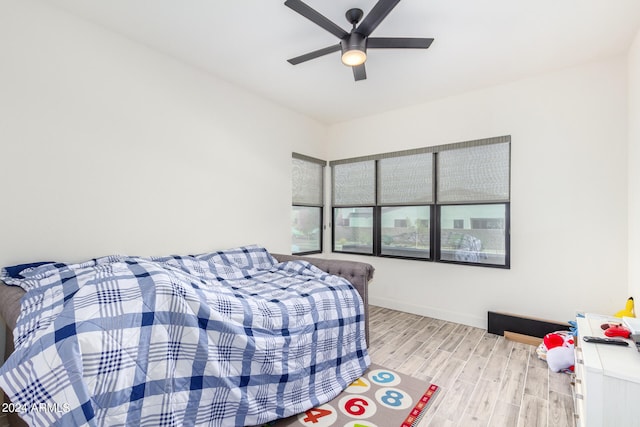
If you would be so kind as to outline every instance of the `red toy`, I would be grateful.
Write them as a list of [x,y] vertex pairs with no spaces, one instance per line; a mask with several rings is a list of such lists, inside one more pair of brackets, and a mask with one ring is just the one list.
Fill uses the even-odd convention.
[[563,336],[560,335],[555,333],[549,333],[543,338],[543,342],[546,347],[547,350],[551,349],[556,347],[563,346],[565,341]]
[[616,337],[629,338],[631,333],[629,329],[623,326],[619,325],[610,325],[604,332],[604,334],[608,337]]

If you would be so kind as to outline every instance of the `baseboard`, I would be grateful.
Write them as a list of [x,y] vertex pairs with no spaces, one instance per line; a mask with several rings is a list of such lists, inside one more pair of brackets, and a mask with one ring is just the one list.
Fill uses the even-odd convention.
[[389,298],[376,297],[369,295],[369,304],[382,307],[419,315],[453,322],[480,328],[487,329],[487,321],[486,317],[481,317],[471,316],[466,313],[461,313],[444,310],[434,307],[412,304]]

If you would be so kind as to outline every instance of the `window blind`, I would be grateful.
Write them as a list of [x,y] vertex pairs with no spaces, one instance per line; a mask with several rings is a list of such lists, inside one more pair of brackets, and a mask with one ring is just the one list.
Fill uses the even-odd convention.
[[437,203],[453,203],[504,202],[509,201],[510,193],[510,143],[497,143],[493,144],[466,147],[438,152],[437,163]]
[[327,162],[294,153],[292,160],[292,204],[300,206],[323,206],[323,182],[324,166]]
[[407,205],[428,204],[433,202],[433,153],[422,153],[412,155],[383,158],[378,161],[378,205]]
[[375,160],[338,164],[334,165],[332,169],[333,173],[333,206],[370,206],[375,205],[376,190],[375,171]]

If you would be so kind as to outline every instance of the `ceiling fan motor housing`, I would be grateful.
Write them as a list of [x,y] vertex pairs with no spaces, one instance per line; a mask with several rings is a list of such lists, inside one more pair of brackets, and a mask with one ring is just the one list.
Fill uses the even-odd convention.
[[341,40],[341,45],[343,53],[350,50],[358,50],[366,52],[366,45],[367,37],[355,31],[351,33],[350,32],[349,36]]

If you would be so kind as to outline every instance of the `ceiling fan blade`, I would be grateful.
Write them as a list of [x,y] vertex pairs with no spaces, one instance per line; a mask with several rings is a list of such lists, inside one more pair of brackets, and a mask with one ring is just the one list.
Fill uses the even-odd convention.
[[434,39],[432,38],[400,38],[372,37],[367,39],[367,48],[408,48],[425,49],[429,48]]
[[341,39],[349,35],[347,32],[336,24],[306,4],[299,0],[286,0],[284,4],[301,15],[305,17],[332,34]]
[[352,67],[355,81],[363,80],[366,79],[366,71],[365,66],[366,65],[362,64],[361,65],[355,66]]
[[325,48],[314,51],[297,57],[286,60],[293,65],[296,65],[303,62],[320,57],[321,56],[341,50],[341,43],[336,45],[330,46]]
[[369,13],[360,24],[357,29],[357,32],[366,36],[369,36],[399,2],[401,0],[379,0]]

